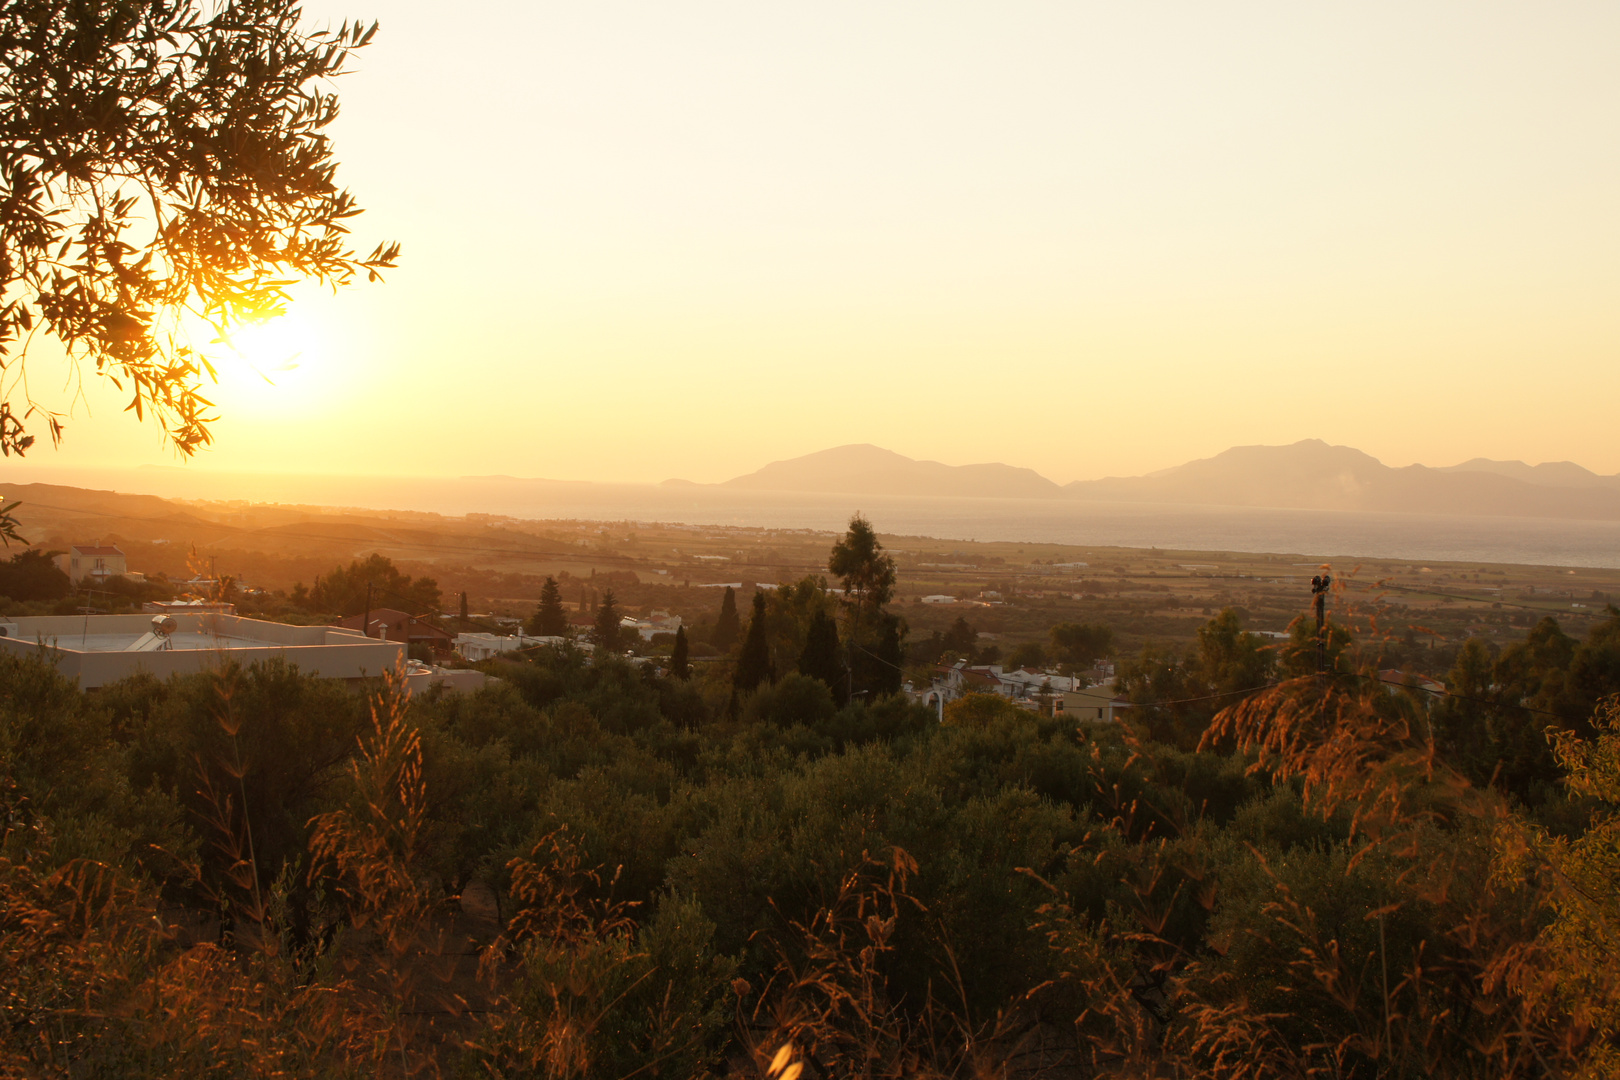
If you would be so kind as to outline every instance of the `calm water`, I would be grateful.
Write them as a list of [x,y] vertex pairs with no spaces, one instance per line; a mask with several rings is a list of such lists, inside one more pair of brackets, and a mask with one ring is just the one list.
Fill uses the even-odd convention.
[[1053,542],[1080,545],[1281,553],[1328,557],[1620,567],[1620,522],[1176,506],[1043,500],[952,499],[931,497],[858,497],[742,492],[727,489],[500,480],[234,476],[177,469],[82,472],[43,470],[8,471],[7,481],[64,483],[181,498],[235,499],[437,512],[455,515],[478,512],[533,518],[632,521],[842,530],[852,512],[861,510],[884,532],[944,539]]

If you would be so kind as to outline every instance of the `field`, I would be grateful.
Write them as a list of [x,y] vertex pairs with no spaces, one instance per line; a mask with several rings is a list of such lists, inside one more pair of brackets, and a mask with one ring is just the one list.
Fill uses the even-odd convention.
[[[474,614],[524,618],[533,611],[545,576],[557,577],[568,605],[588,604],[608,588],[627,614],[670,611],[695,626],[715,617],[726,582],[741,591],[824,573],[834,533],[803,530],[467,516],[225,502],[184,502],[32,484],[7,493],[23,502],[24,533],[38,545],[57,548],[96,539],[121,545],[134,569],[182,581],[199,565],[270,593],[285,592],[354,559],[380,552],[407,573],[434,577],[450,611],[464,591]],[[940,540],[882,533],[882,520],[874,522],[899,571],[897,603],[914,641],[963,620],[1005,652],[1025,642],[1044,641],[1051,626],[1063,622],[1101,623],[1113,628],[1122,655],[1148,645],[1185,647],[1214,612],[1234,606],[1251,630],[1281,632],[1311,605],[1310,580],[1326,566],[1308,553],[1257,554]],[[1332,596],[1333,617],[1402,643],[1405,661],[1442,673],[1457,643],[1472,635],[1500,645],[1518,638],[1543,615],[1551,615],[1578,637],[1606,615],[1606,605],[1620,595],[1620,570],[1503,564],[1409,563],[1377,560],[1329,567],[1342,586]],[[954,603],[924,603],[933,596],[952,596]]]

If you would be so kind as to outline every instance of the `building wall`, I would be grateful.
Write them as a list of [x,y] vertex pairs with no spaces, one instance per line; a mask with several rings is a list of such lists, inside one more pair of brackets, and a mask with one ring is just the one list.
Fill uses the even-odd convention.
[[102,686],[144,671],[158,678],[213,670],[230,661],[244,666],[278,658],[296,666],[302,672],[330,678],[356,679],[375,677],[404,663],[404,644],[369,639],[355,631],[320,626],[302,627],[232,616],[188,614],[174,616],[180,633],[218,634],[221,648],[191,648],[149,652],[82,650],[72,647],[84,635],[128,634],[133,639],[151,628],[151,615],[136,615],[27,617],[10,620],[17,632],[0,640],[0,649],[16,654],[38,653],[53,663],[62,674],[87,689]]
[[127,560],[125,555],[107,556],[81,556],[71,552],[56,556],[55,562],[74,584],[86,579],[104,579],[108,577],[123,575],[127,572]]

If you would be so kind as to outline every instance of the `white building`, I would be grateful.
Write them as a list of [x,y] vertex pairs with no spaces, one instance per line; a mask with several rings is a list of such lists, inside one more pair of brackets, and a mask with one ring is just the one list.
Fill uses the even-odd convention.
[[559,636],[527,636],[521,632],[510,635],[500,635],[484,632],[458,634],[454,640],[455,649],[466,661],[475,662],[493,658],[502,654],[527,648],[545,645],[561,645],[569,639]]
[[635,631],[645,641],[650,641],[655,634],[665,633],[673,635],[682,627],[683,623],[681,616],[672,616],[666,611],[656,611],[644,618],[624,617],[621,621],[621,631]]
[[946,703],[971,693],[992,693],[1017,701],[1028,701],[1044,696],[1063,694],[1080,689],[1083,680],[1078,677],[1064,676],[1027,668],[1008,671],[999,665],[968,665],[965,660],[959,660],[951,667],[937,667],[928,694],[936,695]]
[[84,688],[98,687],[144,671],[160,678],[212,669],[228,661],[248,665],[262,660],[283,659],[307,674],[351,680],[377,676],[398,666],[404,660],[404,644],[365,637],[357,631],[325,626],[295,626],[223,614],[22,616],[0,623],[0,650],[16,654],[37,654],[52,662],[60,673]]
[[124,576],[127,572],[127,562],[125,554],[118,547],[110,545],[71,545],[67,553],[56,556],[55,561],[57,565],[75,585],[88,580],[93,584],[98,584],[114,576]]
[[1063,714],[1067,719],[1081,721],[1114,722],[1118,710],[1132,707],[1128,700],[1118,696],[1113,685],[1107,684],[1062,693]]
[[214,614],[235,615],[235,604],[230,602],[193,599],[192,600],[148,601],[143,603],[141,609],[145,614]]

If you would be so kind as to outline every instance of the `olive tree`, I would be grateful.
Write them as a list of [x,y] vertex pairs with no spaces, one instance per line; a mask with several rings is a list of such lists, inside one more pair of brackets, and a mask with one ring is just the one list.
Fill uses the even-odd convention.
[[86,374],[108,380],[128,398],[128,410],[160,426],[174,449],[188,456],[209,443],[214,412],[202,389],[215,372],[204,337],[226,339],[233,329],[283,313],[289,284],[303,279],[335,287],[394,265],[399,246],[381,243],[363,258],[349,247],[348,223],[361,209],[335,179],[336,164],[327,130],[339,110],[330,82],[377,28],[348,22],[334,29],[308,29],[294,0],[6,0],[0,7],[0,454],[24,453],[41,425],[59,442],[64,416],[30,396],[27,363],[37,336],[55,339],[70,366],[66,383],[81,386]]

